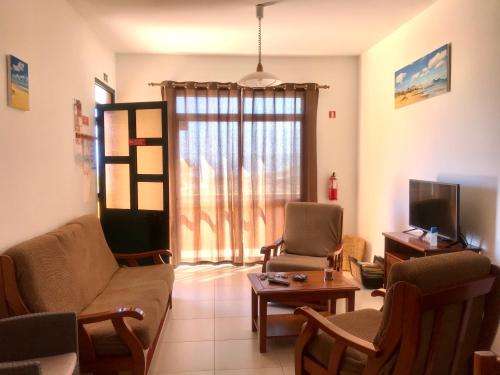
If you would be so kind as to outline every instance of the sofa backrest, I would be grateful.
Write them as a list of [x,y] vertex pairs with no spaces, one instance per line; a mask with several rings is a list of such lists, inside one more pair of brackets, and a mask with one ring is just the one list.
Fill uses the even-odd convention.
[[16,274],[18,286],[24,302],[31,312],[72,311],[79,313],[105,288],[118,266],[107,244],[98,218],[92,215],[86,215],[72,221],[58,229],[16,245],[5,253],[13,259],[16,267]]
[[343,208],[334,204],[324,204],[305,202],[291,202],[286,205],[285,214],[285,228],[283,237],[284,243],[284,250],[288,253],[300,255],[326,257],[342,241]]

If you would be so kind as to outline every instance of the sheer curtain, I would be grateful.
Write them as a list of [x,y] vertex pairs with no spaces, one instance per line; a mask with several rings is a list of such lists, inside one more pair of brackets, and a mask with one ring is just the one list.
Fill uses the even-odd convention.
[[[163,98],[168,101],[169,120],[168,125],[169,148],[171,249],[174,253],[174,263],[218,262],[227,261],[235,263],[260,261],[260,247],[273,241],[282,234],[285,204],[289,201],[300,200],[316,200],[316,155],[315,138],[317,98],[317,86],[312,84],[300,90],[291,85],[285,85],[277,89],[255,90],[241,89],[234,84],[208,83],[182,83],[166,82],[163,91]],[[309,114],[311,108],[315,115]]]

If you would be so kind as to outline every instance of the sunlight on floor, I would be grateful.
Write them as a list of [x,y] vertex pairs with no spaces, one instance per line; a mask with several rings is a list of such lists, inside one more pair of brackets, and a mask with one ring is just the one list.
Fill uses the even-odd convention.
[[[268,353],[261,354],[258,349],[257,334],[251,331],[251,314],[250,285],[246,273],[260,272],[262,266],[234,266],[229,264],[215,265],[179,266],[176,270],[173,297],[173,308],[169,313],[154,356],[150,372],[151,375],[181,374],[188,375],[254,375],[284,375],[293,374],[293,353],[295,338],[268,339]],[[356,293],[356,309],[365,308],[380,308],[382,302],[381,298],[372,298],[369,290],[363,289]],[[270,304],[268,310],[270,314],[291,313],[294,309]],[[337,304],[338,313],[345,311],[344,303],[341,299]]]

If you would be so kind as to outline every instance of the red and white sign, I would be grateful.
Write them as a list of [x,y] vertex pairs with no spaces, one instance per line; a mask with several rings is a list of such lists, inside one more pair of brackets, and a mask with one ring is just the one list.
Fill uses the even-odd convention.
[[336,111],[334,110],[330,110],[328,114],[329,114],[329,118],[333,119],[336,118]]
[[142,138],[133,138],[129,139],[129,145],[132,146],[145,146],[146,144],[146,139]]

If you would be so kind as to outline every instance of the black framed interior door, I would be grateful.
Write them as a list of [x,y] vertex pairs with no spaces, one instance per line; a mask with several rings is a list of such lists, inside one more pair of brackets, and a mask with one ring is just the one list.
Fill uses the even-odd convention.
[[98,157],[99,199],[99,208],[100,218],[105,236],[110,248],[115,252],[138,252],[169,248],[169,206],[167,116],[167,102],[142,102],[140,103],[121,103],[97,105]]

